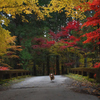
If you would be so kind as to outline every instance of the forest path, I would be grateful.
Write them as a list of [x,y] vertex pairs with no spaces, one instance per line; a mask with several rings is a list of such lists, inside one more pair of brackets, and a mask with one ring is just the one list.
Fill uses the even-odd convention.
[[72,88],[74,87],[70,87],[70,83],[71,84],[73,80],[67,77],[66,77],[59,75],[55,75],[55,80],[51,81],[49,77],[50,76],[39,76],[27,78],[23,81],[12,85],[10,89],[4,91],[0,91],[0,100],[100,100],[95,96],[87,94],[79,93],[72,91]]

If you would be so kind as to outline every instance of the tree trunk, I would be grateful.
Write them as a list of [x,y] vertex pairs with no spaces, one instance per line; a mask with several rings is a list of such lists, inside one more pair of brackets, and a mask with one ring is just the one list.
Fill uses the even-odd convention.
[[76,51],[74,54],[74,60],[75,62],[74,67],[75,69],[77,65],[76,64],[77,60],[76,62],[76,53],[75,55]]
[[37,75],[36,70],[36,66],[35,61],[33,67],[33,71],[32,75],[36,76]]
[[44,74],[45,72],[45,64],[43,62],[43,75],[46,75]]
[[59,55],[56,55],[56,75],[59,75],[60,74],[59,67]]
[[51,74],[50,73],[50,62],[49,64],[50,60],[50,56],[48,54],[47,57],[47,75]]
[[62,76],[64,73],[64,66],[62,64]]
[[84,60],[84,67],[87,67],[87,57],[85,57]]

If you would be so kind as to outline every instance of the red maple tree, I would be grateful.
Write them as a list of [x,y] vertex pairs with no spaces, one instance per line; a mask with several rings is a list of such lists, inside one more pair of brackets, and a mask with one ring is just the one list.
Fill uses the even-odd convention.
[[50,46],[52,45],[56,42],[54,41],[49,41],[45,38],[39,37],[41,38],[37,38],[35,37],[32,41],[33,45],[32,46],[33,49],[38,49],[43,48],[43,49],[48,48],[52,47]]
[[85,36],[88,38],[82,43],[96,42],[98,44],[100,44],[100,40],[99,42],[100,36],[100,27],[99,29],[100,21],[100,0],[93,0],[92,4],[91,2],[88,3],[90,7],[90,10],[96,11],[95,12],[94,16],[90,17],[88,17],[86,22],[82,25],[82,27],[86,26],[86,27],[90,26],[94,26],[92,27],[97,26],[97,29],[94,31],[84,34],[83,37]]
[[[82,43],[91,43],[89,42],[96,43],[98,46],[99,44],[99,53],[100,51],[100,26],[99,28],[100,24],[100,0],[93,0],[93,2],[88,2],[89,6],[90,6],[90,10],[93,11],[95,11],[95,14],[92,16],[87,18],[87,21],[82,25],[82,29],[85,25],[87,27],[90,26],[95,27],[97,28],[93,31],[88,33],[86,33],[81,37],[85,37],[85,35],[87,39]],[[96,62],[93,67],[95,68],[99,68],[100,66],[100,62]],[[94,76],[96,79],[96,74]]]
[[51,35],[51,39],[56,41],[57,42],[61,42],[65,44],[67,44],[67,47],[66,45],[62,46],[61,45],[61,49],[66,49],[64,48],[75,46],[76,45],[79,40],[80,42],[80,38],[78,38],[74,36],[70,33],[71,30],[80,31],[80,25],[81,25],[79,21],[77,21],[73,20],[73,21],[68,22],[66,26],[65,27],[61,27],[61,31],[59,31],[56,33],[55,33],[51,31],[50,32],[49,34]]

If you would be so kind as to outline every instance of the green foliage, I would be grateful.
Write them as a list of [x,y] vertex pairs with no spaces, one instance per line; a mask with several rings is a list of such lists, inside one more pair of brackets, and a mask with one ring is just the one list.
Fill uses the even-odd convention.
[[23,68],[23,69],[27,69],[27,67],[29,63],[28,63],[31,58],[32,60],[32,57],[30,53],[25,49],[23,49],[20,53],[20,57],[21,61],[20,62]]
[[20,58],[24,60],[28,60],[32,59],[32,58],[31,54],[26,50],[28,49],[24,49],[21,51]]
[[39,1],[39,5],[42,6],[46,5],[45,6],[47,5],[47,3],[48,5],[51,0],[37,0]]

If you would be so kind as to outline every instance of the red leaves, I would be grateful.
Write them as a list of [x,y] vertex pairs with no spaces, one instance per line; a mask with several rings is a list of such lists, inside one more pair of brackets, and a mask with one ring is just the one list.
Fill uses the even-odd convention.
[[9,68],[8,67],[0,66],[0,70],[9,70]]
[[78,22],[80,21],[76,21],[74,20],[72,21],[66,24],[68,25],[65,27],[60,28],[62,29],[62,30],[56,34],[53,32],[51,30],[49,34],[53,37],[51,38],[57,41],[60,37],[69,37],[70,35],[70,33],[68,33],[72,30],[73,30],[77,31],[80,30],[80,25],[82,25]]
[[39,38],[37,38],[36,37],[31,41],[34,42],[38,45],[40,45],[44,43],[46,43],[47,40],[41,37]]
[[100,7],[99,8],[100,2],[100,0],[93,0],[93,2],[91,3],[89,3],[91,9],[97,11],[99,11]]
[[[84,34],[83,37],[86,36],[87,38],[87,40],[82,43],[86,43],[93,42],[99,40],[100,36],[100,28],[95,31],[88,33]],[[96,43],[99,44],[99,41]]]
[[70,62],[72,63],[65,63],[66,66],[70,66],[74,64],[74,62]]
[[95,68],[99,68],[100,66],[100,62],[96,62],[93,67]]
[[47,45],[48,44],[52,45],[55,44],[55,41],[47,41]]
[[49,48],[53,45],[55,44],[55,40],[57,42],[61,42],[65,44],[66,45],[67,43],[67,46],[62,46],[59,48],[64,49],[68,47],[71,47],[77,44],[77,40],[78,41],[81,39],[74,37],[76,36],[71,35],[70,32],[72,30],[78,31],[80,29],[80,25],[82,25],[78,22],[80,21],[76,21],[74,20],[72,21],[66,24],[68,25],[65,27],[60,28],[63,29],[56,34],[54,32],[50,31],[50,33],[49,33],[52,40],[50,41],[49,41],[45,38],[34,38],[32,41],[32,45],[33,43],[32,48],[34,49],[45,48]]
[[49,41],[45,38],[34,38],[32,41],[32,43],[34,43],[32,46],[33,50],[34,49],[46,48],[50,48],[54,43],[55,45],[55,41]]
[[63,50],[67,48],[69,46],[60,46],[60,49]]
[[89,25],[94,26],[98,25],[98,21],[100,25],[100,18],[98,17],[88,17],[87,20],[88,21],[84,23],[81,27],[81,28],[85,26],[91,26]]
[[74,20],[72,21],[66,24],[68,25],[66,27],[62,27],[62,31],[66,31],[66,33],[70,31],[71,30],[79,31],[78,30],[80,29],[80,25],[82,25],[78,22],[80,21],[76,21]]
[[[93,9],[95,12],[94,16],[93,17],[89,17],[87,18],[87,22],[85,22],[82,26],[82,27],[87,26],[91,26],[89,25],[94,26],[100,25],[100,0],[93,0],[92,4],[91,2],[88,3],[92,11]],[[93,42],[97,41],[97,44],[100,44],[99,40],[100,36],[100,28],[98,28],[98,29],[92,32],[88,33],[87,32],[84,36],[83,34],[83,38],[85,35],[87,38],[87,40],[82,43],[86,43]]]
[[70,36],[70,40],[75,40],[76,38],[74,36]]
[[79,31],[80,29],[80,25],[82,24],[78,21],[73,20],[73,21],[68,22],[67,25],[67,26],[61,28],[61,31],[55,34],[54,32],[50,31],[50,33],[48,33],[52,36],[50,37],[57,42],[61,42],[65,44],[66,45],[67,43],[67,46],[62,46],[59,48],[64,49],[68,47],[71,47],[77,44],[78,41],[80,41],[80,38],[76,38],[76,37],[70,34],[71,29],[72,30]]

